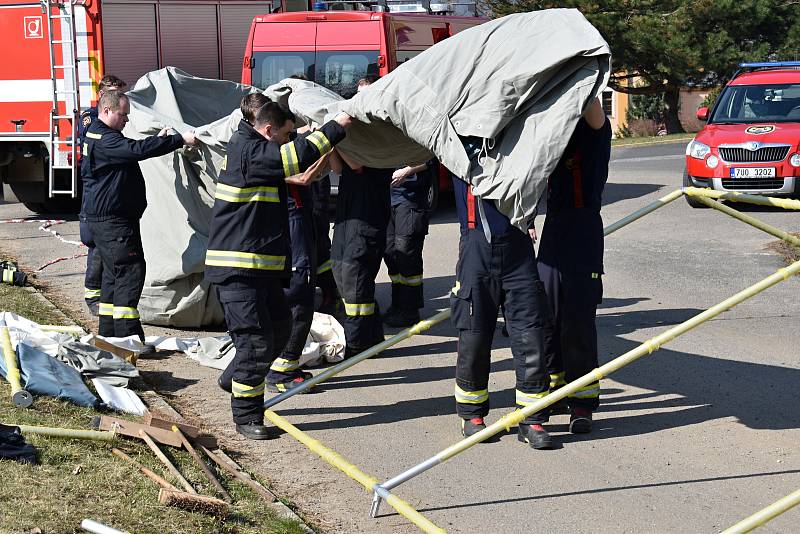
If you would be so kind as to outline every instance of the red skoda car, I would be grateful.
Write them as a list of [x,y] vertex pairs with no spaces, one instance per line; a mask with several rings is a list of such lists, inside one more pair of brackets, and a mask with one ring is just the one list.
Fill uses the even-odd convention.
[[[777,62],[773,63],[742,63],[738,72],[722,91],[711,112],[704,107],[697,110],[698,119],[707,121],[706,125],[686,147],[686,167],[683,180],[684,186],[709,187],[716,190],[780,196],[800,197],[800,62]],[[692,207],[704,207],[700,202],[686,197]]]

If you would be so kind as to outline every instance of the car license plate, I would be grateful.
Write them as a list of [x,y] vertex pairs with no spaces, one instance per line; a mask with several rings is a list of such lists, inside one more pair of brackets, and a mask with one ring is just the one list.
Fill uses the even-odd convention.
[[776,169],[773,167],[735,167],[730,169],[730,178],[771,178],[776,176]]

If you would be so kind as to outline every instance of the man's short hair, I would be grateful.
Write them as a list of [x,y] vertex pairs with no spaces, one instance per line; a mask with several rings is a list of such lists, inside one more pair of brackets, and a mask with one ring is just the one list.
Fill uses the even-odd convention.
[[99,86],[99,91],[105,91],[111,89],[122,89],[127,85],[124,81],[117,77],[113,75],[107,74],[100,79]]
[[240,104],[240,109],[245,120],[252,125],[255,121],[258,110],[265,105],[271,102],[263,93],[252,93],[244,96]]
[[98,110],[101,111],[106,107],[115,112],[121,108],[123,101],[128,99],[124,92],[118,91],[107,91],[102,94],[98,103]]
[[261,107],[256,114],[254,125],[254,127],[258,129],[262,128],[266,125],[270,125],[276,128],[282,128],[288,120],[294,122],[295,118],[294,114],[280,106],[279,104],[273,102],[269,102]]
[[357,83],[357,87],[360,87],[373,84],[381,78],[377,75],[368,74],[359,79]]

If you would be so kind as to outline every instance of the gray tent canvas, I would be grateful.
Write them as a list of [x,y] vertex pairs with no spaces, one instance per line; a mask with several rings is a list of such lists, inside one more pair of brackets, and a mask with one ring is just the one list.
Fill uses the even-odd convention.
[[[362,164],[388,168],[424,161],[433,154],[458,176],[472,183],[476,194],[494,201],[520,227],[533,210],[587,102],[606,86],[610,63],[609,46],[578,11],[558,9],[507,16],[459,33],[420,54],[351,99],[345,100],[324,88],[304,80],[285,80],[264,92],[272,98],[287,103],[298,116],[312,124],[320,124],[342,109],[359,120],[339,147]],[[149,206],[142,220],[142,234],[148,267],[145,288],[139,308],[145,323],[190,327],[222,323],[220,308],[202,276],[214,187],[227,142],[241,116],[237,109],[241,97],[257,89],[230,82],[195,78],[170,67],[147,74],[131,90],[131,121],[124,133],[134,139],[153,134],[166,125],[180,130],[195,129],[204,145],[140,163],[147,182]],[[475,154],[468,154],[463,143],[468,140],[478,147]]]

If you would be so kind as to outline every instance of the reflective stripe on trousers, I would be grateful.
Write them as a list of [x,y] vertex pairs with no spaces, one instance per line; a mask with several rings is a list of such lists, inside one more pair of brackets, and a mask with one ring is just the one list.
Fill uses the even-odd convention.
[[251,386],[233,381],[231,389],[233,397],[239,398],[256,397],[264,394],[265,390],[265,381],[263,381],[259,384],[255,386]]

